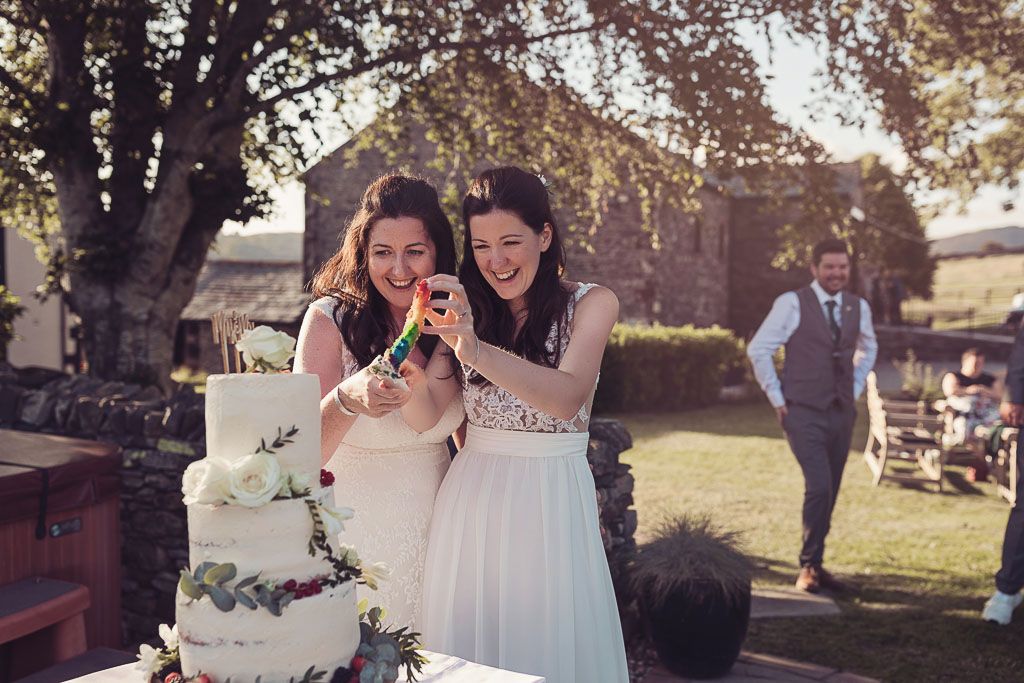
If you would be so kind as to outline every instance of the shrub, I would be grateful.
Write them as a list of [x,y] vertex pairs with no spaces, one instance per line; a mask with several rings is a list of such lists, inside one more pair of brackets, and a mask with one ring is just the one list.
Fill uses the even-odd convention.
[[620,412],[671,410],[701,406],[715,401],[722,386],[724,375],[745,363],[742,344],[731,331],[717,327],[697,328],[693,326],[672,327],[617,324],[613,330],[602,362],[601,375],[595,399],[595,411]]
[[0,361],[6,360],[7,345],[15,339],[14,320],[26,310],[20,303],[20,298],[16,296],[4,285],[0,285]]

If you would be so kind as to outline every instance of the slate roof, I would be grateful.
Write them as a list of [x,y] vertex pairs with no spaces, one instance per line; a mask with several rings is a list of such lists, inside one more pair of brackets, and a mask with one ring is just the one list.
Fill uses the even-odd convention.
[[249,314],[251,320],[260,323],[295,323],[302,319],[309,301],[309,294],[304,291],[303,270],[301,262],[238,261],[222,260],[208,260],[200,273],[195,293],[182,314],[182,320],[207,320],[218,310],[232,310]]

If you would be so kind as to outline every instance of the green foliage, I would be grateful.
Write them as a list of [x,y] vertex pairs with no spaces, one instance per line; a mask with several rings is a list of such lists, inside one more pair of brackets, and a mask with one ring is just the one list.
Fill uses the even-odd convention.
[[710,328],[649,326],[617,324],[613,330],[603,358],[600,381],[595,399],[595,411],[610,412],[634,412],[698,407],[716,401],[725,373],[744,364],[742,346],[731,331],[714,326]]
[[20,303],[20,297],[16,296],[4,285],[0,285],[0,361],[6,360],[7,345],[15,339],[14,320],[24,312],[25,308]]
[[739,550],[739,534],[716,527],[707,516],[682,515],[665,521],[654,532],[651,541],[639,547],[629,566],[629,581],[634,591],[648,604],[663,603],[669,595],[681,590],[688,592],[695,600],[711,591],[724,596],[729,600],[739,600],[749,590],[753,573],[753,563]]
[[913,400],[933,401],[944,397],[941,387],[941,377],[937,376],[932,365],[919,361],[913,349],[907,349],[905,361],[893,360],[893,364],[897,369],[901,377],[901,398]]

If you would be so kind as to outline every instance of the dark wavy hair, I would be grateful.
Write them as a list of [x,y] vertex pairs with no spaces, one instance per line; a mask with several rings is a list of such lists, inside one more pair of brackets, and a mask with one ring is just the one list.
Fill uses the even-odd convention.
[[[561,279],[565,264],[565,253],[551,208],[548,193],[542,181],[535,175],[512,165],[484,171],[473,181],[463,201],[463,218],[465,227],[463,259],[459,272],[459,278],[467,292],[473,312],[475,330],[480,340],[506,349],[532,362],[556,368],[560,359],[561,338],[566,333],[564,322],[569,294]],[[516,214],[534,233],[541,234],[546,223],[552,227],[550,248],[541,253],[537,273],[525,295],[527,318],[517,334],[515,320],[507,304],[486,281],[473,256],[470,220],[473,216],[483,215],[495,210],[500,210]],[[552,325],[558,322],[558,337],[553,353],[547,350],[546,344]],[[469,380],[476,383],[487,382],[482,376],[476,375]]]
[[[371,282],[368,266],[368,246],[370,234],[377,221],[384,218],[412,217],[421,221],[434,245],[436,253],[435,273],[454,274],[456,269],[456,251],[451,223],[440,207],[438,195],[433,186],[422,178],[395,173],[382,176],[373,181],[364,192],[357,211],[346,228],[340,248],[318,271],[312,282],[312,294],[314,298],[329,296],[337,299],[333,317],[347,347],[363,368],[385,350],[398,331],[393,329],[387,301]],[[432,335],[420,335],[417,345],[429,359],[439,339]]]

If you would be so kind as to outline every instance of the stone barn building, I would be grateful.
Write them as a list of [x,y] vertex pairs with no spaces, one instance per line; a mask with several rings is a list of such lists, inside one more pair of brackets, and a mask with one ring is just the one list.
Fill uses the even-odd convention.
[[[700,190],[698,196],[703,208],[696,216],[666,206],[658,215],[660,246],[654,249],[650,235],[641,228],[640,200],[634,188],[625,187],[610,201],[600,227],[584,241],[566,233],[567,278],[607,285],[615,291],[621,302],[622,321],[679,325],[691,323],[700,326],[727,325],[729,309],[727,278],[730,253],[730,201],[720,188],[714,185]],[[305,173],[306,194],[303,274],[307,281],[338,248],[342,232],[355,211],[363,191],[372,180],[390,168],[383,153],[375,149],[355,152],[356,139],[321,160]],[[427,166],[435,157],[434,149],[424,137],[413,132],[410,146],[412,153],[404,157],[404,168],[415,169],[444,191],[439,178],[430,173]]]

